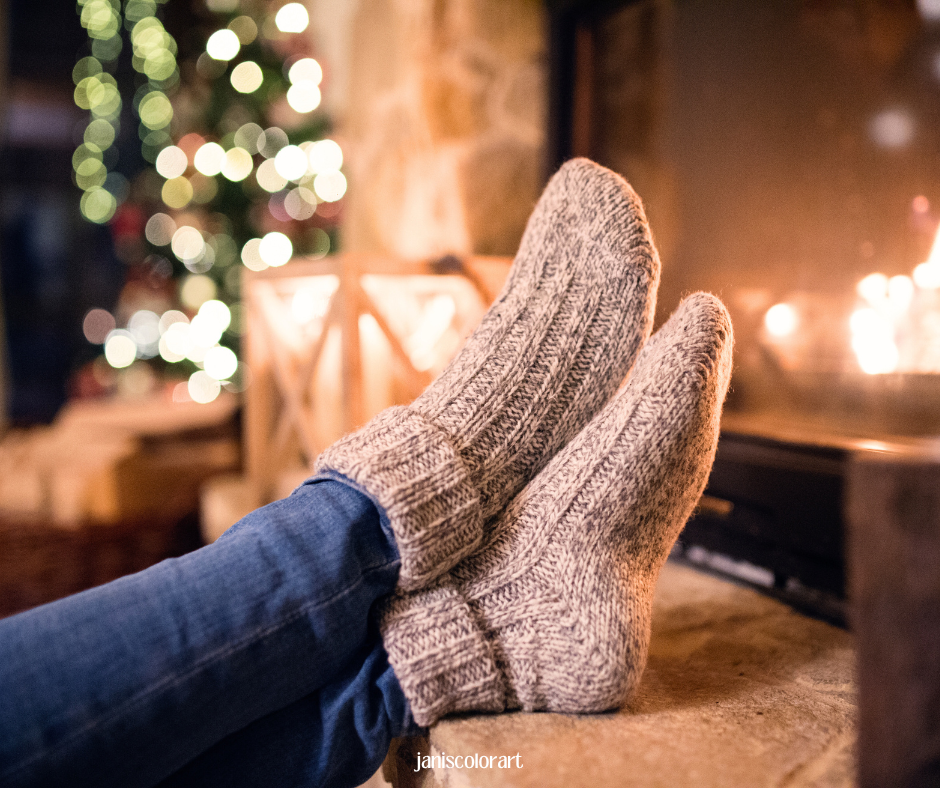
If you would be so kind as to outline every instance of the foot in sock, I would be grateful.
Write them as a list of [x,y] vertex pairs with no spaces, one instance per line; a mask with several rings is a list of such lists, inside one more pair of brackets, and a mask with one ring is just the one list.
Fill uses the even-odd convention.
[[381,621],[384,644],[418,724],[429,725],[441,716],[459,711],[547,710],[572,713],[595,712],[621,706],[636,686],[645,663],[649,638],[652,592],[661,566],[703,490],[714,458],[721,409],[731,371],[732,327],[723,305],[715,297],[701,293],[688,297],[642,351],[628,383],[510,504],[488,533],[479,552],[463,561],[432,587],[412,594],[398,593],[386,603]]
[[402,558],[399,588],[422,588],[478,547],[486,524],[608,400],[625,377],[651,330],[660,266],[639,198],[619,175],[581,158],[566,163],[550,182],[531,217],[505,287],[463,349],[433,384],[410,406],[389,408],[360,430],[326,449],[317,462],[317,473],[342,474],[385,509]]

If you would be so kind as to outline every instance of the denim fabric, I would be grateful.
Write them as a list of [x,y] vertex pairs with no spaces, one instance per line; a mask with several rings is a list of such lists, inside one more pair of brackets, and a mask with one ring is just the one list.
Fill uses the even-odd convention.
[[[208,547],[108,584],[0,621],[0,786],[152,786],[241,730],[242,748],[251,748],[255,729],[259,753],[271,754],[266,725],[289,727],[291,719],[305,720],[319,710],[319,728],[310,726],[310,741],[325,743],[344,736],[379,764],[388,739],[413,725],[407,703],[389,667],[369,613],[375,601],[395,589],[400,562],[394,540],[375,505],[350,486],[331,479],[304,484],[288,498],[251,513]],[[299,730],[290,741],[301,747],[308,742]],[[282,717],[272,714],[300,703]],[[330,764],[320,765],[319,773],[330,774]],[[315,758],[309,749],[297,757]]]
[[264,718],[228,737],[160,784],[160,788],[258,788],[263,785],[281,788],[308,788],[312,786],[351,788],[362,784],[378,769],[388,750],[392,737],[416,732],[406,703],[380,641],[377,636],[335,681],[320,691]]

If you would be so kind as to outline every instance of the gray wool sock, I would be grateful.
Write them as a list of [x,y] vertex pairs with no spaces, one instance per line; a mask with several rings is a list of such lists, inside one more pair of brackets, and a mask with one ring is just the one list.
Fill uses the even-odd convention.
[[412,405],[385,410],[363,428],[337,442],[319,457],[315,470],[344,474],[381,505],[389,518],[401,556],[400,589],[422,588],[478,547],[486,524],[608,400],[628,372],[651,330],[660,265],[639,198],[622,177],[583,158],[566,163],[548,184],[531,217],[505,287],[461,351],[433,384]]
[[645,663],[649,638],[652,593],[660,568],[702,492],[714,458],[721,408],[730,376],[732,345],[731,322],[720,300],[700,292],[685,299],[669,321],[645,346],[627,386],[582,430],[512,502],[487,535],[481,549],[428,589],[410,594],[399,592],[386,602],[381,619],[382,636],[391,662],[418,724],[429,725],[445,714],[464,711],[545,710],[573,713],[600,711],[621,706],[636,686]]

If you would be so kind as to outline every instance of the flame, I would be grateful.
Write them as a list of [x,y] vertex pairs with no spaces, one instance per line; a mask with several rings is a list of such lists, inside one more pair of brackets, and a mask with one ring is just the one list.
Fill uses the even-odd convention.
[[919,265],[914,269],[913,276],[914,281],[917,286],[922,289],[936,289],[940,288],[940,227],[939,226],[929,255],[927,261]]

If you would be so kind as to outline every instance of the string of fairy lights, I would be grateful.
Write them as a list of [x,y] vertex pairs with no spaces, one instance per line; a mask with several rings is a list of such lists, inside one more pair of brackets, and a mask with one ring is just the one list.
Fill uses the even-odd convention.
[[[195,72],[238,103],[242,95],[254,109],[254,117],[233,128],[224,112],[216,135],[175,128],[173,96],[181,90],[177,43],[158,17],[164,0],[126,0],[122,9],[119,0],[79,0],[79,15],[91,41],[91,54],[80,59],[74,68],[75,103],[89,113],[83,139],[73,156],[75,182],[83,191],[79,206],[86,220],[100,225],[110,221],[130,194],[132,184],[115,168],[124,100],[116,78],[118,60],[123,48],[122,30],[128,31],[138,86],[132,100],[143,157],[160,177],[159,199],[163,206],[147,214],[143,234],[151,248],[179,264],[179,308],[135,310],[120,327],[115,316],[101,308],[90,310],[84,321],[86,339],[103,346],[105,362],[113,369],[126,370],[152,359],[192,369],[182,396],[202,403],[214,400],[223,387],[238,391],[247,375],[237,355],[241,306],[238,302],[237,262],[254,271],[285,264],[298,252],[320,256],[330,250],[331,238],[322,228],[308,222],[313,216],[332,217],[347,188],[341,147],[332,139],[318,139],[316,122],[300,132],[262,126],[265,103],[281,97],[298,116],[307,116],[321,105],[322,68],[313,57],[299,56],[278,59],[258,43],[302,32],[309,26],[309,14],[302,4],[290,1],[272,14],[256,0],[206,0],[209,10],[228,23],[210,34],[195,64]],[[289,223],[284,229],[252,234],[252,226],[269,227],[249,210],[263,200],[275,221]],[[241,222],[238,213],[257,217]],[[290,234],[304,247],[296,250]]]

